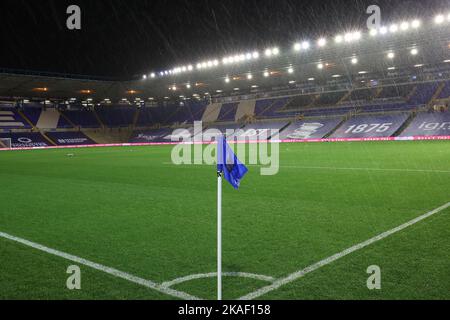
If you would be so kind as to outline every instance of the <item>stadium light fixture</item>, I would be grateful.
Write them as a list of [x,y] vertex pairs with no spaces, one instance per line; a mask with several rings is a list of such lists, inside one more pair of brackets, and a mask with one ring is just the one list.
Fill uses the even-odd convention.
[[258,54],[260,53],[256,51],[252,53],[252,58],[256,60],[257,59],[259,59],[260,54]]
[[388,30],[388,28],[384,26],[380,28],[380,34],[384,35],[387,34]]
[[393,52],[389,52],[387,56],[390,60],[391,59],[395,58],[395,53]]
[[295,43],[294,46],[294,50],[298,52],[299,51],[301,50],[301,43]]
[[301,49],[306,50],[310,48],[310,43],[307,41],[303,41],[301,44]]
[[192,71],[193,70],[193,66],[191,65],[188,66],[188,71]]
[[308,81],[314,81],[316,79],[314,78],[308,78]]
[[155,73],[151,73],[150,76],[151,78],[155,78],[156,77]]
[[187,89],[191,89],[191,84],[188,83],[186,86]]
[[266,78],[270,76],[270,72],[269,71],[265,71],[263,75],[265,76],[263,77],[267,77]]
[[272,54],[275,56],[279,55],[280,51],[279,48],[276,47],[272,49]]
[[294,71],[293,67],[289,67],[288,69],[288,73],[291,74],[295,73],[294,72]]
[[378,30],[374,28],[371,28],[370,30],[370,34],[372,37],[376,37],[374,36],[378,35]]
[[351,62],[354,66],[355,65],[358,63],[358,59],[355,57],[354,56],[351,60]]
[[397,24],[394,24],[390,26],[389,31],[392,33],[394,33],[398,32],[398,28],[399,29]]
[[317,42],[317,43],[319,47],[323,47],[326,46],[327,42],[328,41],[324,38],[320,38]]
[[404,21],[406,22],[402,22],[400,26],[400,29],[403,31],[407,31],[410,27],[410,26],[409,22],[408,22]]
[[436,24],[442,24],[445,20],[445,19],[444,15],[440,14],[441,15],[437,15],[434,20]]
[[143,75],[143,80],[146,80],[147,79],[147,75]]
[[417,48],[412,48],[414,49],[411,49],[410,53],[412,53],[410,54],[414,56],[418,54],[418,49]]
[[229,77],[226,77],[225,79],[225,83],[230,83],[230,81],[231,81]]
[[247,73],[247,78],[248,80],[252,80],[253,78],[253,76],[250,72],[248,75]]
[[338,43],[338,44],[343,42],[344,38],[342,35],[337,35],[335,38],[335,42]]
[[172,86],[172,90],[175,91],[177,90],[177,88],[174,84],[174,86]]
[[391,71],[392,70],[396,70],[396,67],[390,67],[387,69]]
[[319,63],[317,66],[318,69],[322,70],[324,67],[323,63]]
[[415,20],[413,20],[411,24],[411,27],[414,29],[418,29],[421,25],[421,21],[417,19]]

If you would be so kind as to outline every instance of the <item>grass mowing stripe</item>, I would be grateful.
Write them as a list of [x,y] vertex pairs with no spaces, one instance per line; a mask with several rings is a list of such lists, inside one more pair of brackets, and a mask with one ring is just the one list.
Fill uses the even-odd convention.
[[6,233],[0,232],[0,237],[4,238],[47,253],[53,255],[72,261],[79,264],[84,265],[111,275],[140,285],[160,292],[180,299],[191,300],[200,300],[200,298],[190,295],[186,293],[165,287],[149,280],[146,280],[110,267],[105,266],[82,258],[59,251],[27,240],[10,235]]
[[318,262],[301,270],[291,274],[284,278],[277,280],[272,284],[257,290],[238,299],[240,300],[252,300],[277,289],[284,285],[288,284],[301,278],[307,274],[312,272],[318,269],[344,257],[354,252],[364,248],[374,243],[384,239],[413,225],[426,219],[450,207],[450,201],[444,205],[429,212],[416,218],[397,227],[376,236],[370,239],[360,243],[332,256]]

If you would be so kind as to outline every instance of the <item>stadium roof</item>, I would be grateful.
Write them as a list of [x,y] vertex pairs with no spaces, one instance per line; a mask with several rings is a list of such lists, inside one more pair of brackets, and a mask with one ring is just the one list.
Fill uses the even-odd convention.
[[432,21],[414,19],[388,24],[375,31],[365,32],[353,30],[332,36],[313,40],[303,40],[290,46],[280,47],[271,46],[262,50],[252,50],[157,72],[145,75],[142,79],[129,81],[119,81],[56,75],[28,74],[6,71],[0,72],[0,97],[9,98],[68,99],[72,98],[100,100],[109,99],[113,101],[138,98],[143,100],[180,99],[196,96],[242,94],[299,86],[309,83],[316,85],[322,85],[335,81],[346,81],[351,83],[357,80],[365,80],[401,77],[404,70],[408,74],[432,72],[436,69],[447,70],[450,66],[450,14],[436,16]]

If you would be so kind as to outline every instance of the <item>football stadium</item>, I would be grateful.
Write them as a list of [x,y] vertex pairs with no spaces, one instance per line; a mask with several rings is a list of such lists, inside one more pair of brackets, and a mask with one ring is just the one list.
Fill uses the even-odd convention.
[[[200,58],[167,60],[167,65],[155,65],[125,79],[6,68],[0,70],[0,258],[0,300],[321,300],[450,300],[450,4],[447,11],[433,10],[382,21],[378,27],[367,28],[365,24],[339,28],[333,33],[319,29],[317,35],[297,31],[297,41],[287,37],[260,47],[217,49]],[[231,156],[236,162],[219,165],[221,160]],[[272,174],[262,174],[270,166],[276,166]],[[208,153],[216,162],[203,161]],[[178,154],[184,161],[173,161]],[[363,9],[360,16],[370,17]]]

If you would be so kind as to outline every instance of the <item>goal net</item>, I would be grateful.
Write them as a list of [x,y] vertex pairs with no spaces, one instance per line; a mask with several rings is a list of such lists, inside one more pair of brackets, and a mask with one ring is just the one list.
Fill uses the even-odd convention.
[[12,147],[11,138],[0,138],[0,149],[11,149]]

